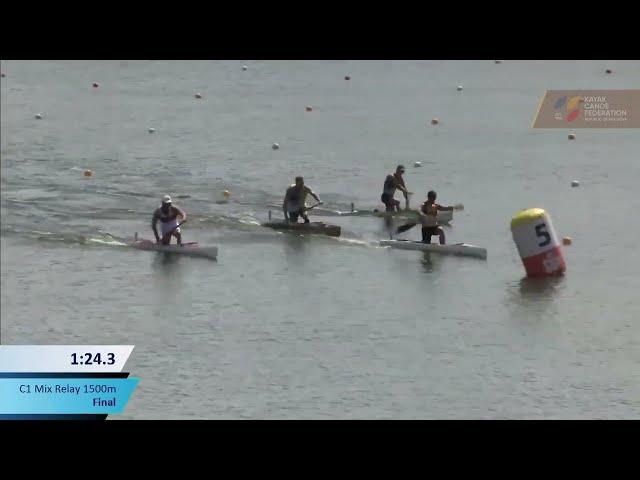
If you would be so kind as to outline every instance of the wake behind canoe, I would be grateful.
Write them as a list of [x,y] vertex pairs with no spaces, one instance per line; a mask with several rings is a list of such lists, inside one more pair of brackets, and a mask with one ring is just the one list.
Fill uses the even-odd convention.
[[419,241],[399,240],[380,240],[379,245],[398,249],[420,251],[443,254],[465,256],[487,259],[487,250],[484,248],[464,243],[447,245],[433,244],[427,244]]
[[298,223],[279,221],[271,221],[269,222],[265,222],[261,224],[262,226],[276,230],[293,232],[298,233],[319,234],[336,237],[339,237],[341,233],[341,226],[326,224],[322,222]]

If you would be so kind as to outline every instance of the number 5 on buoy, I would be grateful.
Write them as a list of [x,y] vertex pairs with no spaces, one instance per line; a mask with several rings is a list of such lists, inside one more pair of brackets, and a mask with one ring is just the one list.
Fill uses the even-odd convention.
[[567,270],[558,239],[549,216],[543,209],[534,208],[521,211],[511,220],[511,231],[526,272],[528,276],[546,276],[562,274]]

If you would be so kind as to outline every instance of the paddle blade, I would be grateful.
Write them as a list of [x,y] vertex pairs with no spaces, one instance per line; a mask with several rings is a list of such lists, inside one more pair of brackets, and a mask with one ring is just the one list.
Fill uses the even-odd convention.
[[398,234],[407,231],[417,225],[417,223],[413,222],[401,226],[397,228],[396,233]]

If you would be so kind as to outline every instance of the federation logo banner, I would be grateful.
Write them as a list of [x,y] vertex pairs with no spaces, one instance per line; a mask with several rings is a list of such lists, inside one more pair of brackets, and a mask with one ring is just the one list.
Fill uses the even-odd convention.
[[640,89],[636,90],[548,90],[542,98],[531,128],[640,128]]

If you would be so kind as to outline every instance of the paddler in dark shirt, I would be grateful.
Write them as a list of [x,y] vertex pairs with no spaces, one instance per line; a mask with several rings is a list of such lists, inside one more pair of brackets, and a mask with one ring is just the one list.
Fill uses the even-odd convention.
[[[182,219],[183,224],[187,217],[185,212],[177,206],[173,205],[170,195],[165,195],[162,200],[162,204],[154,211],[152,219],[152,227],[157,243],[161,243],[169,246],[172,236],[176,237],[178,245],[182,245],[181,236],[178,219]],[[162,239],[159,236],[156,225],[159,220],[160,222]]]
[[317,195],[307,186],[304,183],[303,177],[299,176],[295,178],[295,184],[291,185],[287,190],[283,202],[283,210],[285,221],[297,223],[299,215],[304,219],[304,223],[310,223],[309,219],[305,212],[306,208],[305,202],[307,194],[308,194],[315,198],[319,205],[323,204]]
[[412,192],[408,192],[402,175],[405,173],[405,169],[403,165],[398,165],[394,174],[390,174],[386,177],[383,188],[383,192],[381,196],[381,200],[385,205],[386,212],[392,212],[396,209],[400,213],[400,202],[394,199],[396,188],[402,191],[404,195],[406,204],[406,209],[409,210],[409,196]]

